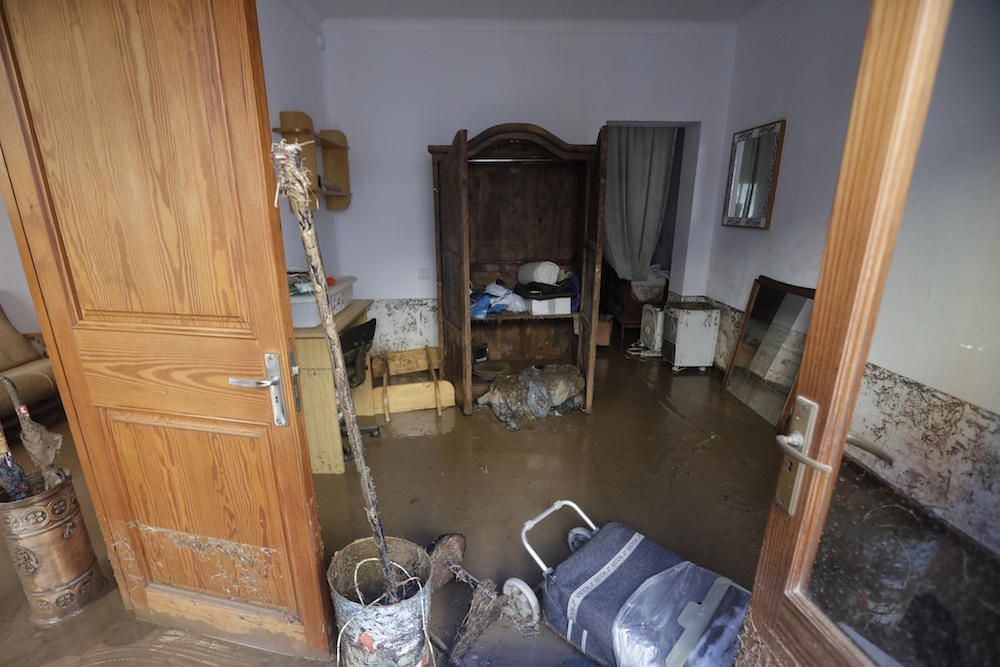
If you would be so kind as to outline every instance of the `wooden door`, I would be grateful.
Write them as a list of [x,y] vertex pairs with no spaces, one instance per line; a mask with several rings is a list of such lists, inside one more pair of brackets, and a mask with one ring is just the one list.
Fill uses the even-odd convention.
[[586,382],[584,411],[591,412],[593,402],[596,354],[596,330],[598,326],[603,246],[607,159],[606,127],[601,127],[593,156],[588,166],[586,214],[582,242],[582,266],[581,297],[579,315],[579,335],[578,362]]
[[60,389],[122,598],[140,617],[291,652],[318,655],[329,654],[328,595],[323,585],[322,552],[307,449],[294,406],[285,426],[275,426],[268,390],[233,387],[229,378],[265,378],[264,353],[279,356],[281,384],[288,386],[291,327],[278,213],[273,206],[274,181],[254,2],[241,0],[101,1],[51,0],[3,0],[0,52],[0,140],[4,196],[59,381]]
[[[812,438],[801,450],[827,471],[804,467],[800,494],[793,515],[773,503],[755,581],[744,646],[754,647],[739,662],[750,666],[772,656],[777,664],[871,664],[867,657],[805,593],[830,503],[859,386],[920,139],[951,5],[948,0],[873,0],[868,27],[810,327],[795,394],[818,404]],[[785,457],[782,469],[794,470],[795,460]]]
[[471,327],[469,297],[470,272],[469,247],[470,241],[468,199],[468,151],[467,130],[460,130],[456,135],[447,153],[440,158],[437,167],[438,187],[439,298],[443,375],[454,384],[457,401],[466,415],[473,411],[472,393]]

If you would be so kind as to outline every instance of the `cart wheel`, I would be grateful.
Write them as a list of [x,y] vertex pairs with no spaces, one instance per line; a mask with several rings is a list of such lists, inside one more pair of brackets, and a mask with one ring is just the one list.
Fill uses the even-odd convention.
[[509,606],[516,615],[532,625],[536,625],[540,618],[540,608],[538,599],[531,587],[524,581],[515,577],[507,579],[503,584],[502,591],[509,601]]
[[575,527],[568,532],[567,539],[567,544],[571,552],[575,552],[591,539],[594,531],[583,527]]

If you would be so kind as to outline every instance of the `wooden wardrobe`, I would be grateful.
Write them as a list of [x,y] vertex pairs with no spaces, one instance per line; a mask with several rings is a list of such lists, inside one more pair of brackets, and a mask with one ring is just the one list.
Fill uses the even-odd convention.
[[[505,124],[491,127],[469,140],[465,129],[458,132],[450,145],[431,145],[436,226],[439,323],[443,376],[454,384],[457,401],[467,415],[472,413],[474,399],[486,392],[490,383],[473,376],[472,348],[488,343],[490,359],[509,361],[519,366],[574,362],[586,378],[585,411],[592,407],[602,252],[606,167],[606,131],[602,128],[595,144],[569,144],[540,127],[528,124]],[[581,281],[579,312],[566,315],[535,316],[525,313],[498,313],[476,321],[470,318],[470,284],[486,285],[498,277],[515,286],[518,267],[525,262],[549,260],[576,272]]]

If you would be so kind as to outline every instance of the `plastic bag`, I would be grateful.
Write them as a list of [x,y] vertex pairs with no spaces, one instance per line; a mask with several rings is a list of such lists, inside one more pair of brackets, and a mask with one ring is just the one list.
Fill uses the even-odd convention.
[[553,285],[557,283],[559,279],[560,269],[559,265],[549,261],[541,261],[522,264],[519,268],[517,274],[518,283],[525,284],[535,282]]
[[648,273],[644,280],[631,281],[631,290],[635,299],[641,303],[658,303],[662,302],[664,294],[669,277],[669,271],[662,270],[658,265],[654,264],[650,268]]
[[523,371],[520,375],[521,379],[527,387],[527,403],[533,415],[536,419],[543,419],[548,415],[553,405],[542,382],[540,371],[536,368],[532,367]]
[[715,667],[732,664],[738,647],[738,639],[749,599],[749,593],[712,572],[685,561],[649,578],[632,594],[619,611],[612,626],[614,652],[618,667],[678,667],[682,665],[705,667]]
[[555,364],[542,367],[530,367],[515,375],[498,377],[492,383],[488,392],[477,400],[480,405],[489,406],[496,417],[512,430],[518,430],[525,422],[546,417],[551,414],[562,415],[574,409],[581,409],[583,404],[584,379],[576,366],[565,364]]

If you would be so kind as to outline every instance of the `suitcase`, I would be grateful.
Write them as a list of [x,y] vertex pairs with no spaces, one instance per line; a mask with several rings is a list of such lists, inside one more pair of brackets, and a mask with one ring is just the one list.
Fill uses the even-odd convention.
[[[657,664],[670,667],[731,665],[738,649],[738,638],[749,601],[749,592],[725,578],[689,562],[623,524],[611,522],[598,529],[574,502],[561,500],[523,526],[522,542],[543,571],[540,608],[544,623],[578,649],[599,664],[626,667]],[[553,568],[546,565],[526,540],[529,529],[562,506],[575,509],[589,526],[571,530],[568,542],[573,553]]]

